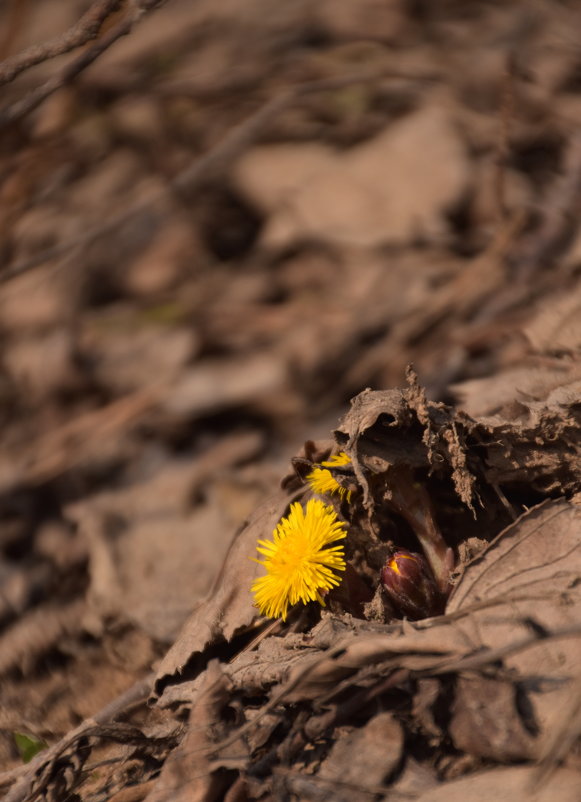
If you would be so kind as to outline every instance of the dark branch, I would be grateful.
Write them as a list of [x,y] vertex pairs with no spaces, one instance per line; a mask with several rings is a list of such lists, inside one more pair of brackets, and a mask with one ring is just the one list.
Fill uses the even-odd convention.
[[36,65],[73,50],[97,38],[105,21],[120,5],[120,0],[96,0],[78,22],[62,34],[43,43],[34,45],[0,63],[0,86],[8,83],[15,79],[19,74]]
[[161,3],[144,0],[132,3],[132,8],[120,22],[112,28],[92,46],[71,62],[58,74],[52,77],[42,85],[34,89],[22,99],[0,111],[0,130],[18,120],[35,109],[51,95],[58,90],[72,82],[82,71],[92,63],[106,50],[119,39],[131,32],[134,26],[143,15]]

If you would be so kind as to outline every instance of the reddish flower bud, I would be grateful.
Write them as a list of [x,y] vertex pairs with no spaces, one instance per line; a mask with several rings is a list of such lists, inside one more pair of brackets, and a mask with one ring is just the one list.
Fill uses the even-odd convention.
[[412,619],[418,619],[442,613],[444,605],[444,598],[439,589],[427,561],[422,555],[404,550],[399,550],[390,557],[382,570],[381,579],[384,587],[390,599],[402,613]]

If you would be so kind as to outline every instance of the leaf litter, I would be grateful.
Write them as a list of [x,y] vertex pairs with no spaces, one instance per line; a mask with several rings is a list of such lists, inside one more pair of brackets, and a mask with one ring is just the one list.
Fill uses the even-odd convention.
[[[267,9],[264,1],[190,3],[173,0],[25,123],[18,143],[3,150],[1,251],[9,269],[32,259],[37,266],[0,287],[3,342],[0,367],[0,650],[2,787],[8,800],[300,800],[579,799],[580,791],[579,581],[581,409],[579,342],[579,228],[578,57],[568,38],[580,15],[574,6],[483,4],[468,13],[453,3],[423,9],[398,2],[384,14],[374,1]],[[250,588],[265,570],[255,562],[257,540],[268,540],[292,504],[317,496],[308,475],[324,468],[337,492],[323,496],[347,526],[345,579],[318,604],[296,605],[285,622],[260,618]],[[405,572],[434,582],[446,610],[404,617],[394,585],[394,552]],[[63,0],[53,0],[51,20],[32,2],[19,24],[27,42],[74,22]],[[47,747],[22,766],[13,734]],[[46,262],[43,251],[69,242],[69,258]],[[5,90],[13,103],[27,86],[19,79]],[[135,206],[135,212],[116,226],[107,220]],[[104,220],[105,228],[82,243],[78,238]]]
[[[342,725],[358,715],[370,722],[357,732],[361,740],[378,716],[410,725],[423,678],[436,678],[431,707],[438,706],[454,686],[454,699],[445,728],[434,719],[431,737],[441,748],[448,736],[460,754],[501,762],[541,759],[548,738],[567,716],[580,658],[581,638],[578,585],[580,562],[581,509],[577,499],[546,499],[511,522],[506,502],[522,485],[525,472],[530,490],[545,486],[545,461],[526,461],[527,448],[534,448],[522,426],[502,419],[477,421],[445,405],[427,401],[413,373],[404,391],[367,392],[356,398],[336,433],[339,446],[351,454],[354,473],[366,482],[350,521],[360,528],[355,548],[366,549],[365,541],[380,541],[379,514],[386,505],[389,511],[401,477],[412,485],[408,500],[421,509],[406,519],[421,544],[425,538],[426,496],[413,487],[420,475],[436,510],[440,499],[456,498],[456,515],[441,520],[447,543],[462,546],[464,520],[473,518],[475,527],[502,529],[493,541],[482,538],[479,555],[459,567],[445,615],[416,623],[365,621],[344,613],[323,613],[321,623],[301,634],[274,634],[234,656],[224,670],[232,682],[230,698],[267,696],[258,716],[284,711],[285,737],[271,747],[279,758],[292,748],[292,760],[305,760],[304,750],[327,732],[337,733],[333,748],[314,776],[323,780],[331,775],[344,738],[346,750],[354,736],[342,733]],[[157,679],[160,705],[175,708],[197,704],[207,670],[195,679],[179,680],[186,662],[217,643],[211,634],[201,644],[199,622],[215,614],[216,595],[200,606],[163,663]],[[529,414],[551,425],[534,425],[536,451],[545,437],[550,449],[556,449],[554,424],[558,410],[563,426],[560,469],[574,487],[580,480],[578,403],[554,405],[550,395],[543,406],[536,401]],[[374,776],[355,750],[340,778],[371,795],[391,776],[396,764],[380,763],[385,770]],[[238,607],[227,603],[221,608],[222,636],[229,630],[231,639],[242,622]],[[225,563],[222,584],[234,586],[244,550]],[[251,558],[257,541],[253,526],[239,535],[238,543]],[[256,720],[254,715],[232,733],[249,737]],[[299,712],[306,702],[311,709],[307,719]],[[245,760],[246,771],[252,772],[252,753]],[[498,452],[498,430],[502,430],[502,453]],[[246,602],[250,613],[252,602],[247,585]],[[563,427],[570,416],[578,425]],[[373,571],[373,553],[367,567]],[[254,756],[260,766],[260,749]]]

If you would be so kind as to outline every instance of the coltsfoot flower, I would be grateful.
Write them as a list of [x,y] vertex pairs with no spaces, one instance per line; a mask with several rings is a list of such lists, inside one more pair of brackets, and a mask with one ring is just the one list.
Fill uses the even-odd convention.
[[350,491],[339,483],[328,468],[351,465],[351,458],[343,451],[327,460],[320,463],[322,467],[316,467],[308,474],[306,478],[309,485],[314,492],[320,494],[336,494],[349,501],[350,495]]
[[410,552],[406,550],[398,550],[387,561],[382,571],[381,577],[383,585],[389,597],[403,614],[413,619],[417,619],[441,613],[444,599],[439,590],[430,568],[426,560],[421,554]]
[[316,499],[310,499],[305,509],[297,502],[291,504],[289,515],[281,520],[273,533],[273,540],[259,540],[257,549],[266,559],[257,561],[266,568],[268,574],[254,581],[252,588],[256,604],[261,614],[269,617],[286,619],[289,608],[299,602],[306,603],[315,600],[325,606],[323,595],[341,582],[341,577],[334,573],[345,571],[343,544],[329,545],[346,538],[346,525],[338,519],[333,508]]

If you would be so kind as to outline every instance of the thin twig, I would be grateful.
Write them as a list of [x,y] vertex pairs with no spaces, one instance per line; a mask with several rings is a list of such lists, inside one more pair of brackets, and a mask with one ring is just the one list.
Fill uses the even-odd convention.
[[120,5],[120,0],[96,0],[76,24],[63,33],[42,43],[34,45],[0,63],[0,87],[10,82],[27,69],[82,46],[97,37],[105,21]]
[[390,69],[359,72],[333,78],[307,82],[291,88],[262,105],[254,114],[229,131],[215,147],[177,175],[168,185],[145,200],[140,201],[121,214],[116,215],[86,230],[77,238],[55,245],[6,268],[0,272],[0,285],[43,264],[61,258],[75,248],[84,248],[100,237],[126,224],[133,218],[150,209],[153,204],[172,192],[178,193],[191,192],[200,188],[205,182],[218,177],[252,144],[257,140],[269,123],[281,113],[305,97],[319,92],[332,91],[354,84],[370,82],[382,78],[391,78],[399,80],[427,82],[437,82],[441,77],[436,73],[418,74],[398,72]]
[[[438,664],[417,673],[428,676],[434,676],[475,670],[513,655],[525,651],[529,648],[538,644],[541,639],[537,633],[533,633],[511,643],[498,647],[489,647],[477,652],[461,656],[446,657]],[[565,638],[581,637],[581,625],[557,628],[542,638],[543,642]]]
[[103,36],[93,45],[64,67],[62,71],[49,79],[43,84],[33,90],[23,98],[10,106],[0,110],[0,130],[20,119],[35,109],[58,90],[69,84],[104,52],[119,39],[130,33],[141,17],[161,4],[165,0],[143,0],[132,3],[131,9],[123,19]]

